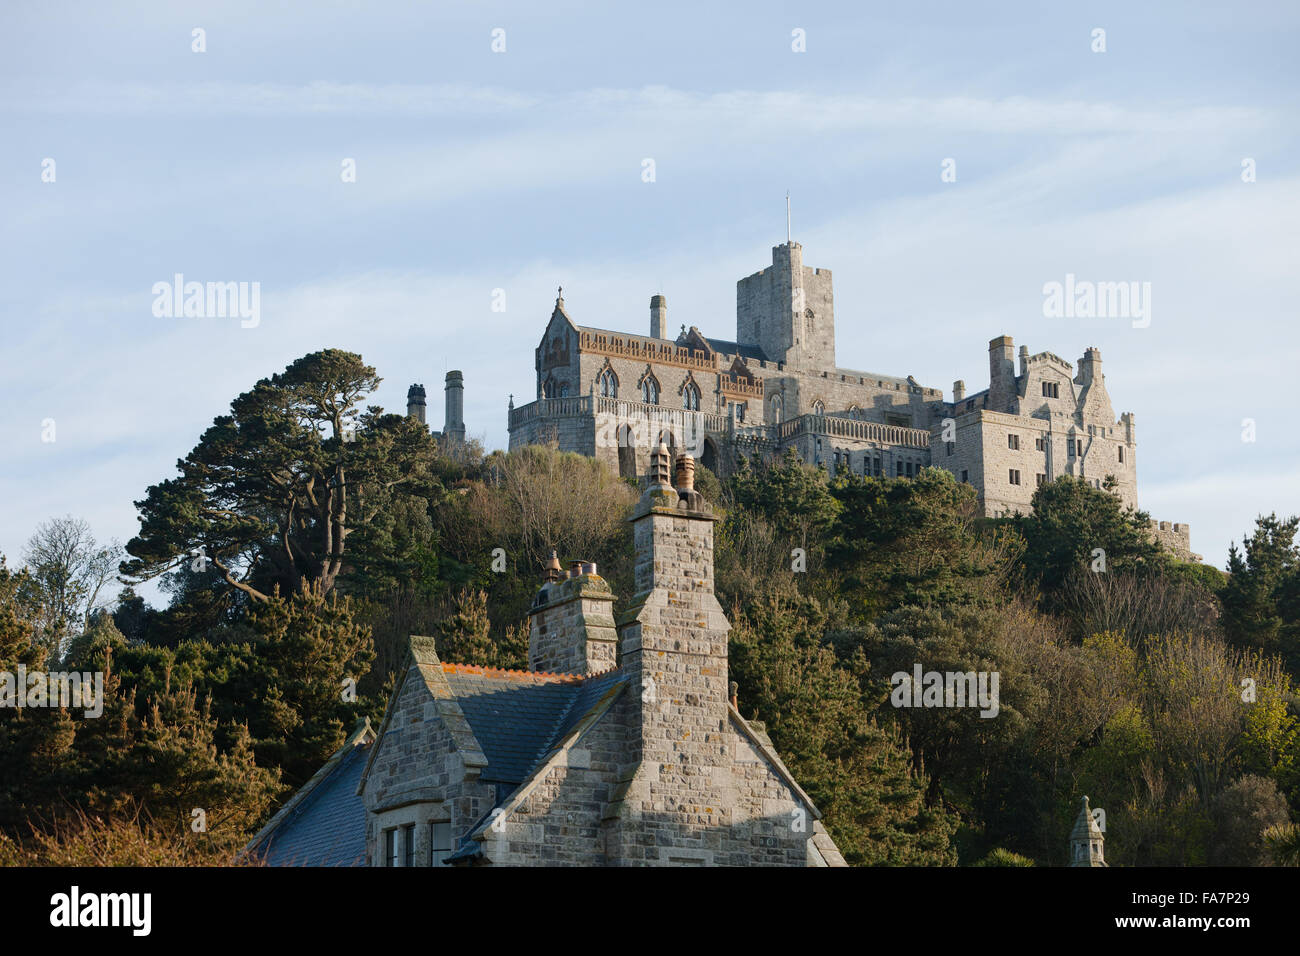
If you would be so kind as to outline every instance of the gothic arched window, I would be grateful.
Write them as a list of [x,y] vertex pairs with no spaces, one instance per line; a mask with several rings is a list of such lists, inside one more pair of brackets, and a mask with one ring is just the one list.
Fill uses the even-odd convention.
[[770,424],[781,424],[783,417],[783,399],[779,394],[772,397],[770,405],[771,410],[770,419]]
[[683,406],[685,410],[698,411],[700,408],[700,395],[698,387],[694,383],[688,382],[683,389]]
[[642,402],[649,404],[659,404],[659,385],[652,375],[648,375],[641,383],[642,395]]
[[825,415],[825,404],[820,400],[818,400],[813,403],[812,410],[815,415]]
[[597,393],[602,397],[617,398],[618,386],[617,378],[611,368],[605,368],[599,375],[597,381]]
[[852,419],[858,420],[862,418],[861,408],[856,404],[852,404],[849,409],[849,414]]

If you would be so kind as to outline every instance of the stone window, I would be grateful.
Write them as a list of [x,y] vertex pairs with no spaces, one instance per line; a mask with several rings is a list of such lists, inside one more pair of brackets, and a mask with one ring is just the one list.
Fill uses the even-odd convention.
[[771,414],[769,419],[771,424],[781,424],[783,417],[783,398],[779,395],[774,395],[770,401]]
[[1083,441],[1080,439],[1075,439],[1075,457],[1082,457],[1083,451]]
[[697,412],[700,408],[700,395],[699,390],[694,383],[688,382],[683,389],[683,405],[684,409]]
[[397,867],[399,864],[399,847],[398,832],[397,828],[390,828],[383,831],[384,845],[385,849],[384,854],[384,865],[388,867]]
[[818,400],[813,403],[812,410],[815,415],[825,415],[825,404],[820,400]]
[[955,451],[955,442],[946,442],[945,444],[947,457],[951,457]]
[[1045,450],[1045,439],[1042,437],[1035,437],[1035,450],[1040,452]]
[[1008,448],[1011,450],[1019,450],[1019,436],[1015,434],[1008,434],[1007,438],[1008,440]]
[[1046,482],[1046,475],[1042,473],[1036,474],[1036,486],[1043,486]]
[[968,483],[968,470],[962,470],[960,474],[960,479],[961,483]]
[[861,408],[856,404],[852,404],[849,409],[849,413],[850,417],[856,420],[861,419],[862,415]]
[[618,391],[618,383],[616,375],[611,368],[605,368],[598,377],[597,382],[597,392],[601,397],[616,398]]
[[408,824],[402,828],[403,864],[404,867],[414,867],[415,863],[415,824]]
[[902,477],[904,470],[904,464],[900,461],[896,461],[896,477]]
[[969,399],[966,403],[966,411],[973,410],[975,406],[975,399]]
[[905,465],[905,472],[907,477],[914,477],[913,463],[909,461]]
[[1122,464],[1125,460],[1124,450],[1125,452],[1124,446],[1118,446],[1118,462]]
[[1059,383],[1053,382],[1048,382],[1044,381],[1042,384],[1042,393],[1044,397],[1053,398],[1059,398]]
[[1009,469],[1009,483],[1012,485],[1020,485],[1020,472],[1016,469]]
[[568,397],[569,393],[569,387],[567,383],[561,383],[559,387],[559,398]]
[[434,821],[429,823],[430,835],[430,866],[435,867],[445,866],[445,858],[452,852],[451,827],[450,821]]
[[652,375],[647,377],[641,382],[642,398],[643,402],[649,404],[659,404],[659,384]]

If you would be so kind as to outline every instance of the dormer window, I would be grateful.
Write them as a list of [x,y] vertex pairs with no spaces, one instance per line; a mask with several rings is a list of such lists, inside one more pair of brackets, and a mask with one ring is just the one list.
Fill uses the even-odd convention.
[[1055,382],[1050,382],[1044,381],[1042,384],[1042,393],[1043,397],[1054,398],[1059,398],[1059,383]]

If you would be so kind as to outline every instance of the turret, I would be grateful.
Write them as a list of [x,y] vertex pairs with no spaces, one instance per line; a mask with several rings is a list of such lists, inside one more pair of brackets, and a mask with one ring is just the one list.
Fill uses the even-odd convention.
[[1078,376],[1076,380],[1078,384],[1085,388],[1093,383],[1102,381],[1101,362],[1101,355],[1099,350],[1093,347],[1088,347],[1079,362]]
[[1070,835],[1069,844],[1069,867],[1104,867],[1108,866],[1104,859],[1104,834],[1093,815],[1089,805],[1089,797],[1083,796],[1081,809]]
[[1016,378],[1014,344],[1011,336],[1004,335],[989,341],[989,352],[990,383],[988,397],[988,406],[992,411],[1006,412],[1016,390],[1015,383]]

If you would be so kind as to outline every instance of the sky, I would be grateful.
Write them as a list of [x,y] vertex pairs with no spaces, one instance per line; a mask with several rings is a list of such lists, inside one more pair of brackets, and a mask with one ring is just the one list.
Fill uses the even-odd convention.
[[[429,389],[429,421],[440,427],[444,372],[464,370],[466,429],[492,449],[506,445],[506,402],[534,397],[533,353],[561,284],[569,314],[580,324],[645,333],[650,295],[665,294],[671,323],[734,339],[736,281],[770,264],[772,246],[785,241],[787,190],[805,264],[833,270],[838,364],[975,392],[988,386],[987,342],[1000,335],[1075,363],[1089,345],[1099,348],[1114,410],[1136,415],[1139,505],[1157,519],[1191,523],[1193,548],[1218,567],[1260,513],[1300,514],[1300,444],[1293,385],[1300,356],[1299,6],[1292,3],[655,3],[121,3],[49,1],[0,6],[0,551],[15,565],[38,522],[67,513],[87,519],[100,540],[128,540],[138,528],[134,501],[167,476],[231,399],[304,354],[330,346],[359,352],[385,378],[373,402],[400,411],[412,382]],[[1150,321],[1045,315],[1044,284],[1078,280],[1150,283]],[[154,285],[184,280],[259,284],[257,324],[229,316],[156,316]]]

